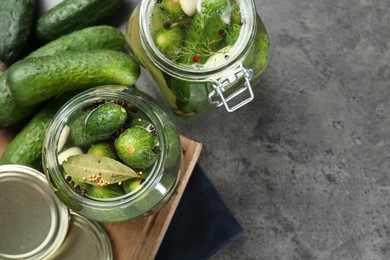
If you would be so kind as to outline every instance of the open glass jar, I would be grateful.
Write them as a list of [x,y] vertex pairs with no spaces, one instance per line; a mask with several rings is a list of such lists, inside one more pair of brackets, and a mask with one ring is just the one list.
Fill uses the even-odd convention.
[[267,64],[269,51],[269,38],[263,23],[256,11],[254,0],[143,0],[135,9],[129,18],[126,28],[126,39],[132,53],[153,77],[167,102],[180,122],[191,124],[206,116],[220,106],[225,106],[227,111],[232,112],[250,102],[254,97],[251,85],[256,84]]
[[70,209],[90,219],[105,222],[114,222],[132,219],[157,211],[169,200],[181,176],[181,148],[179,135],[174,124],[166,112],[148,95],[135,89],[122,86],[103,86],[87,90],[77,95],[67,102],[56,114],[46,133],[43,149],[43,164],[45,173],[54,192]]

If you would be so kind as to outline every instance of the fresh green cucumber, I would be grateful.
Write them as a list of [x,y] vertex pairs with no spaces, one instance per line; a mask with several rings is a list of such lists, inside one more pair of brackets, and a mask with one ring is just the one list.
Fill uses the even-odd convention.
[[33,105],[48,99],[60,93],[76,89],[84,89],[101,85],[119,85],[130,86],[137,80],[140,74],[140,69],[139,65],[132,57],[125,53],[116,51],[106,50],[96,50],[98,51],[72,52],[63,52],[56,55],[39,57],[26,58],[14,64],[7,72],[7,85],[16,102],[26,105]]
[[[95,26],[79,30],[70,34],[61,37],[41,47],[28,55],[27,57],[34,57],[52,55],[66,51],[84,51],[100,49],[117,50],[122,50],[125,41],[124,36],[118,29],[108,26]],[[0,104],[1,108],[0,113],[0,128],[3,128],[15,123],[27,117],[36,111],[36,106],[26,106],[22,104],[17,104],[14,99],[10,95],[7,90],[5,82],[6,76],[6,72],[0,76]]]
[[23,118],[29,117],[32,113],[36,111],[36,106],[28,106],[28,107],[16,104],[15,100],[10,96],[7,90],[6,81],[6,73],[0,75],[0,108],[1,106],[0,113],[0,128],[6,127],[19,121]]
[[134,191],[140,188],[141,186],[142,179],[140,178],[135,178],[127,180],[122,183],[122,187],[126,193],[129,193]]
[[99,24],[111,15],[120,7],[124,0],[68,0],[62,2],[53,8],[45,12],[37,21],[35,30],[37,38],[43,42],[47,42],[55,39],[62,35],[67,34],[76,30]]
[[32,39],[33,26],[35,17],[35,12],[37,8],[37,0],[0,0],[0,60],[9,65],[18,60],[27,53],[27,49],[31,43]]
[[35,57],[42,56],[53,55],[60,52],[67,51],[74,51],[91,50],[104,49],[120,51],[124,50],[125,40],[124,36],[120,30],[114,27],[106,25],[101,25],[99,26],[94,26],[81,29],[60,37],[59,38],[48,43],[42,47],[34,51],[27,56],[30,57]]
[[151,133],[141,127],[132,127],[127,129],[119,135],[114,144],[119,158],[123,161],[122,162],[134,169],[142,169],[146,168],[150,166],[155,162],[158,157],[159,149],[156,145],[157,145],[155,136]]
[[65,95],[52,100],[36,113],[23,129],[20,131],[6,148],[0,159],[0,164],[19,164],[33,167],[36,166],[36,162],[40,160],[41,152],[46,129],[57,111],[70,97],[70,95]]
[[123,126],[127,119],[127,111],[121,106],[117,104],[109,102],[99,106],[91,111],[83,114],[70,124],[70,137],[75,145],[80,147],[84,146],[88,146],[94,143],[108,139],[114,133],[122,126]]
[[121,196],[125,194],[125,193],[117,183],[106,186],[91,185],[88,189],[87,192],[88,196],[94,197],[97,198],[103,198],[101,199],[108,198],[113,198]]
[[111,158],[112,159],[118,159],[117,155],[116,154],[114,144],[108,141],[104,141],[102,142],[95,143],[91,145],[87,152],[89,154],[95,154]]

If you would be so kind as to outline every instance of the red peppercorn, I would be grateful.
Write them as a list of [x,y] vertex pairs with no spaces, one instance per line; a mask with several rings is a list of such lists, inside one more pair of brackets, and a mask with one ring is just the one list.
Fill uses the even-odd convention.
[[225,35],[225,30],[224,29],[220,29],[218,32],[218,35],[222,37],[223,36]]
[[195,62],[199,62],[200,61],[200,57],[197,55],[196,54],[193,58],[194,63]]

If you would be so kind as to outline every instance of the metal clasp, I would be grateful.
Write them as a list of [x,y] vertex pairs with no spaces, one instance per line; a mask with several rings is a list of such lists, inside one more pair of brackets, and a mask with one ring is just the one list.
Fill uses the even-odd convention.
[[[224,105],[228,112],[232,112],[245,105],[254,99],[254,95],[250,83],[253,73],[253,69],[247,69],[243,67],[241,62],[237,69],[235,69],[227,76],[214,81],[213,87],[214,89],[209,93],[208,98],[209,102],[219,107]],[[250,96],[231,107],[227,103],[245,91],[248,91]],[[228,91],[230,87],[238,83],[243,77],[245,81],[244,84],[237,90],[231,93]]]

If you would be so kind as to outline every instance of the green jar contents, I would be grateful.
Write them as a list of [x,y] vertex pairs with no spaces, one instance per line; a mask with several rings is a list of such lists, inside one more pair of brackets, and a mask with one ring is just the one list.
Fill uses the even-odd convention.
[[227,54],[229,49],[234,45],[240,33],[241,27],[241,20],[239,7],[237,1],[220,0],[216,1],[206,0],[202,1],[199,12],[196,8],[197,1],[182,1],[182,3],[188,2],[196,4],[190,9],[183,9],[179,1],[173,0],[164,0],[154,5],[152,12],[152,20],[150,26],[151,35],[159,51],[166,57],[183,66],[192,65],[195,67],[206,63],[208,67],[211,61],[216,61],[216,56],[213,55]]
[[258,15],[253,0],[143,0],[136,8],[129,18],[126,29],[126,39],[131,51],[141,64],[149,71],[180,122],[187,123],[194,123],[208,115],[218,107],[224,105],[228,112],[232,112],[250,102],[254,97],[250,84],[257,84],[268,62],[269,48],[269,38],[263,23]]
[[156,211],[169,200],[180,176],[181,149],[178,133],[173,123],[166,113],[160,108],[152,98],[133,88],[118,86],[104,86],[81,93],[63,106],[54,118],[46,133],[43,154],[45,172],[52,185],[57,196],[72,210],[91,219],[99,221],[120,221],[130,219]]

